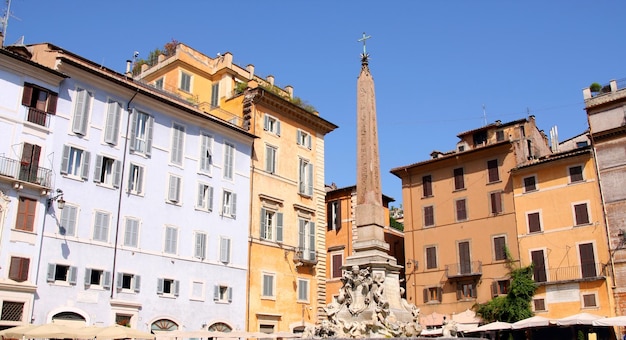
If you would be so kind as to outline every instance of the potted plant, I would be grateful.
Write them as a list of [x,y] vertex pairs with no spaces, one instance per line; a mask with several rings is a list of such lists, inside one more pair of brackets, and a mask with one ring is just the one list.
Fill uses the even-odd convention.
[[593,93],[599,93],[602,88],[602,87],[599,83],[595,82],[589,86],[590,91]]

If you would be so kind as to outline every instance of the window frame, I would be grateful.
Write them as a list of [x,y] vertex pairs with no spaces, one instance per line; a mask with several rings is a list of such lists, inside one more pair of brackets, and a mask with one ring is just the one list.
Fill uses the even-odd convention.
[[[533,298],[532,304],[532,308],[534,312],[547,312],[548,310],[545,298],[541,297],[542,298]],[[539,305],[543,306],[543,309],[539,308],[537,308],[538,306]]]
[[[577,255],[579,260],[580,270],[580,278],[595,278],[599,276],[599,272],[596,264],[597,258],[598,253],[596,247],[596,243],[593,241],[582,241],[580,242],[576,242]],[[587,249],[587,255],[591,256],[586,258],[582,248],[584,245]]]
[[424,304],[438,304],[442,302],[443,291],[443,287],[439,286],[429,286],[423,288],[423,296]]
[[[116,272],[116,290],[119,291],[129,293],[139,293],[141,285],[141,276],[136,274],[121,272]],[[126,283],[128,283],[128,287],[126,287]]]
[[[584,171],[584,166],[582,165],[571,165],[573,166],[568,166],[567,170],[568,178],[568,184],[574,184],[576,183],[585,182]],[[577,168],[581,169],[580,170],[580,173],[572,173],[572,170]],[[578,176],[580,176],[580,179],[578,179]]]
[[264,131],[268,131],[267,132],[277,136],[280,137],[281,133],[281,123],[279,119],[271,115],[266,113],[267,114],[264,114],[263,124]]
[[76,285],[77,281],[77,267],[66,264],[56,263],[48,263],[47,276],[46,280],[49,283],[57,285]]
[[179,87],[178,85],[179,90],[189,93],[192,93],[192,82],[193,74],[180,70],[180,76]]
[[260,239],[267,241],[281,243],[284,241],[283,229],[284,225],[284,217],[282,212],[272,209],[261,207],[260,235]]
[[142,155],[146,157],[151,157],[153,135],[154,131],[154,117],[148,113],[134,109],[132,110],[133,116],[131,120],[131,133],[129,149],[132,153]]
[[206,183],[199,182],[197,188],[197,197],[195,207],[198,210],[209,212],[213,212],[214,188]]
[[202,260],[206,259],[207,254],[208,234],[208,233],[201,231],[195,231],[194,234],[194,254],[193,256],[198,259]]
[[64,145],[63,150],[60,173],[69,178],[85,181],[88,181],[90,158],[91,152],[71,145]]
[[476,281],[472,280],[460,280],[456,282],[457,301],[461,301],[476,300],[477,298],[477,285]]
[[[547,253],[545,248],[539,248],[535,249],[528,249],[530,261],[529,262],[533,264],[533,280],[537,283],[549,282],[548,264]],[[534,254],[538,254],[541,253],[541,259],[543,266],[539,266],[534,260]]]
[[30,268],[30,258],[26,257],[18,256],[10,256],[8,275],[8,278],[16,282],[23,282],[28,281]]
[[119,188],[121,179],[121,161],[115,159],[104,155],[96,155],[96,160],[94,172],[94,182],[107,187]]
[[[506,253],[507,241],[507,235],[505,234],[501,234],[499,235],[495,235],[491,237],[492,243],[491,241],[492,247],[493,261],[506,261],[507,259]],[[498,249],[499,245],[497,244],[496,240],[499,240],[502,239],[502,246],[501,244],[502,249]],[[500,252],[500,256],[498,255]]]
[[303,278],[297,278],[297,288],[296,286],[297,297],[296,302],[303,303],[309,303],[310,301],[310,280]]
[[[489,184],[494,183],[500,182],[499,166],[499,162],[498,159],[494,159],[487,161],[487,176],[488,182]],[[492,162],[495,162],[495,166],[494,168],[494,163]]]
[[424,228],[433,227],[435,226],[435,220],[434,205],[430,205],[422,207],[423,217],[423,226]]
[[143,195],[144,181],[144,173],[145,171],[144,166],[136,164],[131,162],[129,165],[128,187],[127,188],[128,193],[135,195]]
[[[574,225],[576,227],[584,226],[592,224],[591,213],[590,208],[590,201],[582,201],[580,202],[573,202],[571,203]],[[582,210],[579,211],[578,207],[582,207],[580,206],[584,206],[584,215],[579,216],[579,213],[583,214]],[[586,222],[585,220],[579,220],[579,218],[586,218]]]
[[276,174],[278,156],[277,158],[278,149],[277,147],[267,144],[265,144],[265,171],[271,174]]
[[432,179],[432,175],[424,175],[426,176],[422,176],[422,192],[423,198],[429,198],[434,196],[433,192]]
[[454,190],[454,191],[458,191],[466,189],[465,185],[464,176],[464,167],[460,167],[458,168],[453,169]]
[[201,132],[199,140],[200,146],[200,153],[199,172],[204,174],[211,175],[213,166],[213,148],[214,140],[213,136],[205,132]]
[[224,144],[224,155],[223,174],[223,178],[232,181],[234,178],[235,154],[235,144],[225,141]]
[[312,197],[313,195],[314,168],[312,163],[309,160],[299,157],[299,168],[298,194],[308,197]]
[[438,263],[439,265],[438,256],[438,249],[437,245],[428,245],[424,247],[424,256],[425,260],[424,262],[425,266],[424,270],[435,270],[439,268]]
[[[276,274],[274,273],[262,271],[261,274],[261,299],[267,299],[276,300]],[[271,278],[271,282],[267,281]]]
[[301,146],[309,150],[313,149],[312,148],[312,135],[307,132],[301,129],[298,129],[297,132],[296,136],[297,140],[297,145]]
[[[598,298],[598,292],[596,291],[591,292],[587,291],[588,292],[581,292],[580,295],[581,305],[581,309],[598,309],[600,306]],[[587,305],[587,302],[585,298],[587,296],[593,296],[593,301],[594,305]]]
[[125,247],[129,247],[138,248],[139,243],[140,219],[132,217],[126,216],[124,220],[124,237],[122,241]]
[[229,237],[221,236],[220,235],[219,250],[219,262],[224,263],[222,264],[227,264],[231,263],[232,259],[232,241]]
[[221,216],[236,219],[236,215],[237,195],[235,192],[225,189],[223,189],[222,196],[222,202],[220,212],[221,212]]
[[[525,213],[526,219],[527,233],[530,234],[536,233],[540,233],[544,231],[543,229],[542,214],[541,210],[535,210],[531,211],[526,211]],[[537,225],[538,229],[537,230],[533,230],[531,229],[533,226],[530,219],[531,215],[537,215]]]
[[178,248],[179,228],[175,226],[171,225],[164,225],[163,244],[163,253],[174,255],[178,255]]
[[504,213],[504,209],[503,196],[502,198],[503,191],[495,191],[489,193],[490,210],[490,214],[493,215],[499,215]]
[[[459,198],[454,200],[454,204],[455,212],[454,210],[455,221],[458,222],[466,221],[469,219],[469,215],[467,205],[467,199],[465,198]],[[459,202],[463,202],[463,208],[462,212],[465,216],[461,216],[461,211],[459,206]]]
[[[338,251],[334,251],[329,253],[330,263],[331,261],[330,272],[330,279],[339,279],[343,276],[343,272],[342,268],[344,264],[344,253],[343,249]],[[337,258],[340,258],[340,261],[337,261]]]
[[222,284],[218,284],[214,285],[214,294],[213,298],[214,302],[219,303],[231,303],[233,298],[232,287]]
[[39,201],[30,197],[20,195],[18,198],[18,208],[16,214],[16,220],[14,230],[18,230],[28,232],[34,232],[35,224],[37,213],[37,206],[39,205]]
[[327,204],[327,231],[334,231],[338,232],[341,228],[342,219],[341,214],[341,199],[330,201]]
[[167,278],[157,278],[157,295],[164,297],[178,297],[180,292],[180,281],[178,280]]
[[78,207],[74,205],[66,203],[64,207],[61,211],[61,215],[59,219],[59,233],[65,236],[76,236],[76,234],[78,223]]
[[300,217],[298,219],[298,251],[301,251],[301,259],[312,262],[317,261],[317,254],[315,245],[316,237],[315,222],[309,219]]
[[[94,213],[92,239],[94,241],[108,243],[109,241],[111,230],[111,219],[112,215],[110,212],[99,210],[95,210]],[[106,220],[102,219],[106,218]]]
[[168,177],[168,186],[166,199],[167,203],[178,205],[182,204],[181,196],[182,198],[183,177],[170,173]]
[[[524,193],[528,193],[538,191],[538,186],[537,175],[530,175],[532,176],[527,176],[522,178],[522,185],[524,189]],[[528,188],[531,186],[531,183],[527,182],[527,179],[531,179],[531,177],[533,181],[532,184],[532,188]]]

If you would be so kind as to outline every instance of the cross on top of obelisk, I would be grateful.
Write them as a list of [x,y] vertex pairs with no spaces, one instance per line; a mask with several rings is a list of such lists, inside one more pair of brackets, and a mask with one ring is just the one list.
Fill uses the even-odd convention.
[[367,36],[365,32],[363,32],[362,38],[358,39],[358,42],[363,42],[363,52],[361,55],[362,64],[365,65],[367,65],[369,55],[367,54],[366,49],[366,40],[371,38],[371,36]]

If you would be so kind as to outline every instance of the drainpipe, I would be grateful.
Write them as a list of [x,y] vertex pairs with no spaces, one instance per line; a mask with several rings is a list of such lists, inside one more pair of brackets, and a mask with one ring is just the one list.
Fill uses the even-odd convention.
[[127,120],[125,136],[122,162],[122,166],[120,178],[120,182],[118,202],[117,208],[116,227],[114,247],[113,261],[111,277],[111,287],[110,298],[113,299],[116,286],[115,281],[117,256],[118,244],[119,240],[120,218],[122,197],[123,193],[124,177],[125,170],[128,140],[129,129],[132,112],[130,109],[130,105],[138,93],[139,92],[138,88],[127,104]]
[[[251,163],[250,177],[250,194],[249,215],[250,219],[249,226],[249,232],[248,261],[247,280],[246,284],[247,294],[246,323],[245,328],[246,331],[251,331],[250,326],[250,288],[251,272],[250,268],[251,256],[251,250],[253,243],[253,239],[252,232],[253,228],[252,211],[252,207],[254,179],[255,167],[254,163],[251,158],[250,165]],[[250,120],[250,124],[252,124],[252,134],[255,135],[256,129],[256,109],[254,105],[254,99],[252,102],[252,109],[250,113],[251,117]],[[254,151],[255,138],[253,138],[251,145],[251,155]]]

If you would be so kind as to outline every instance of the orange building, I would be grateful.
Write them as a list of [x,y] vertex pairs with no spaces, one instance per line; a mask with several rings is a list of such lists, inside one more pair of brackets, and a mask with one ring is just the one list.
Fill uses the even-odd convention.
[[609,253],[606,229],[594,161],[590,146],[586,146],[586,135],[582,138],[578,147],[549,155],[519,166],[511,170],[521,265],[526,266],[533,264],[534,279],[538,287],[533,300],[534,314],[553,319],[561,318],[583,312],[604,316],[614,316],[609,263]]
[[402,180],[406,258],[407,300],[419,307],[424,315],[436,313],[451,315],[471,309],[474,304],[488,302],[495,294],[506,293],[509,285],[509,270],[506,265],[505,246],[515,261],[519,260],[513,186],[510,170],[523,163],[550,153],[546,136],[536,127],[534,116],[506,123],[497,122],[457,135],[460,139],[455,150],[446,153],[434,151],[428,160],[390,170]]
[[250,221],[248,299],[246,330],[270,333],[281,331],[302,331],[305,327],[316,323],[325,303],[326,265],[325,237],[324,136],[338,127],[319,116],[318,112],[294,95],[292,86],[282,88],[275,85],[273,75],[264,79],[255,75],[253,64],[243,68],[233,63],[232,54],[227,53],[211,58],[183,44],[177,44],[168,56],[161,55],[153,66],[143,65],[139,77],[155,87],[182,97],[202,110],[244,128],[258,137],[254,142],[251,175],[251,206],[241,208],[250,210]]
[[[327,212],[326,233],[327,268],[326,273],[326,304],[330,303],[337,295],[342,285],[341,279],[347,257],[354,254],[353,245],[357,238],[356,221],[354,214],[356,205],[356,186],[340,188],[332,185],[326,187],[326,208]],[[388,254],[396,258],[398,264],[404,263],[404,235],[402,231],[386,225],[384,229],[385,242],[389,243],[389,250]],[[389,203],[394,202],[393,198],[383,195],[382,201],[385,212],[385,219],[389,222]],[[405,287],[404,280],[404,269],[400,273],[401,286]]]

